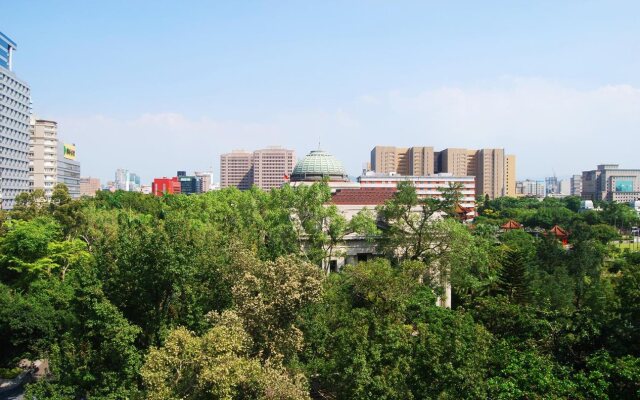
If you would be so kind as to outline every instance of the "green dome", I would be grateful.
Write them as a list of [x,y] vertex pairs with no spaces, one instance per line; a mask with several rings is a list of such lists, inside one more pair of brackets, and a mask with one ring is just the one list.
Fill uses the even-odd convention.
[[332,155],[321,150],[313,150],[306,157],[297,163],[291,175],[291,182],[304,181],[319,181],[326,178],[330,181],[348,181],[347,175],[341,162]]

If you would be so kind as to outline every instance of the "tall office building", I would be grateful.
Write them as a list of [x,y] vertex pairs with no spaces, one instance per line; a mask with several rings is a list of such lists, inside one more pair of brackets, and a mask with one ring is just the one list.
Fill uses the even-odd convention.
[[476,150],[471,150],[460,148],[447,148],[437,153],[437,157],[439,161],[437,171],[440,172],[450,173],[455,176],[476,176]]
[[516,197],[516,164],[515,155],[505,155],[505,166],[506,164],[505,173],[505,196],[512,197]]
[[581,197],[585,200],[599,201],[603,200],[624,203],[635,201],[640,199],[640,169],[620,169],[618,164],[603,164],[597,166],[597,169],[589,171],[583,171],[582,176],[582,188]]
[[76,150],[75,145],[62,143],[58,138],[57,123],[54,121],[31,118],[29,130],[30,135],[29,148],[29,190],[40,189],[44,190],[45,198],[50,199],[55,185],[61,183],[66,185],[72,198],[76,199],[80,197],[80,164],[76,159]]
[[536,197],[541,198],[545,197],[545,188],[544,181],[527,180],[516,182],[516,193],[518,197]]
[[261,189],[268,190],[281,187],[286,180],[291,174],[296,164],[295,151],[277,147],[271,147],[269,148],[254,151],[252,159],[253,165],[253,183]]
[[488,196],[492,199],[506,195],[505,164],[505,158],[504,149],[480,149],[476,154],[476,189],[477,193],[481,193]]
[[581,196],[582,190],[582,175],[573,175],[570,179],[570,195],[575,196]]
[[130,171],[126,169],[118,168],[115,173],[115,190],[119,190],[137,192],[141,191],[141,179],[137,174]]
[[233,152],[220,155],[220,182],[221,188],[236,187],[242,190],[250,189],[253,184],[253,174],[252,153],[239,150],[234,150]]
[[546,195],[553,195],[560,194],[560,190],[559,181],[556,176],[552,176],[554,177],[546,177],[545,180],[545,185]]
[[212,190],[213,178],[213,173],[208,171],[202,172],[197,171],[193,173],[199,179],[200,187],[200,192],[204,193]]
[[60,142],[58,143],[57,162],[57,182],[67,186],[71,198],[76,199],[80,198],[81,194],[80,189],[80,177],[81,173],[80,168],[80,164],[76,159],[76,148],[74,144],[68,144]]
[[265,149],[257,150],[252,153],[238,150],[220,156],[220,188],[236,187],[244,191],[254,185],[263,190],[268,190],[282,186],[291,174],[294,168],[296,161],[294,151],[278,147],[272,147]]
[[95,197],[96,192],[100,190],[100,179],[91,177],[80,177],[80,195],[84,196]]
[[1,209],[13,209],[16,195],[29,191],[29,131],[30,107],[30,89],[28,85],[17,77],[13,71],[13,53],[17,47],[16,43],[0,32],[0,195]]
[[372,171],[382,174],[395,173],[400,175],[415,176],[425,176],[433,174],[435,164],[433,147],[418,147],[402,148],[390,146],[375,146],[371,152],[371,159],[370,166]]

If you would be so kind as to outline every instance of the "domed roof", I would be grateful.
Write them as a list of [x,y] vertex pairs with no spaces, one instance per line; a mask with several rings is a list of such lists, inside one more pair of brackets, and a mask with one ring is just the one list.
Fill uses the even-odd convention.
[[332,155],[322,150],[313,150],[303,159],[297,163],[291,175],[291,182],[304,181],[319,181],[326,178],[330,181],[348,181],[347,175],[341,162]]

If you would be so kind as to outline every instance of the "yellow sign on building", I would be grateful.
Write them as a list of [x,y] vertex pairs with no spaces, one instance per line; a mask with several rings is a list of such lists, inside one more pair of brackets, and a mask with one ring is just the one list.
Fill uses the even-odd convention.
[[76,150],[75,145],[71,144],[64,144],[63,147],[63,152],[64,158],[75,160],[76,154]]

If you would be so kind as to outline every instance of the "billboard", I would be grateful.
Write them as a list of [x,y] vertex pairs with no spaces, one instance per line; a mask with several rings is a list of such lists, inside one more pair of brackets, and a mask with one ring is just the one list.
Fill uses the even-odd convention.
[[633,192],[634,190],[634,181],[632,180],[616,180],[615,185],[615,191],[618,192]]
[[64,158],[75,160],[76,154],[76,150],[75,145],[71,144],[64,144],[63,147],[63,152]]

